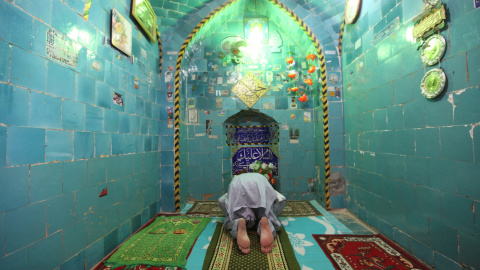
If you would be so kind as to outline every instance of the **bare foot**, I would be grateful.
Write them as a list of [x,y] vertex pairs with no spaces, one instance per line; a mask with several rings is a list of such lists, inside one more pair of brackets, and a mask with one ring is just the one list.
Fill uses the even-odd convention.
[[244,254],[248,254],[250,251],[250,240],[247,234],[246,223],[244,219],[242,218],[240,218],[238,222],[238,226],[237,243],[239,248]]
[[263,253],[269,253],[272,249],[274,238],[271,230],[269,224],[268,220],[266,217],[262,217],[261,222],[261,228],[260,233],[261,233],[260,237],[261,249]]

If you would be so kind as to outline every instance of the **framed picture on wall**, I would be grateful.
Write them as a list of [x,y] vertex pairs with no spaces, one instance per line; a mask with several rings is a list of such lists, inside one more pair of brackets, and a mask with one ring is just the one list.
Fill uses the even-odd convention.
[[131,56],[132,52],[132,25],[116,10],[112,8],[111,32],[111,41],[113,46],[114,46],[126,54],[126,55]]
[[132,14],[143,29],[152,41],[156,42],[156,37],[157,17],[152,8],[148,0],[132,0]]

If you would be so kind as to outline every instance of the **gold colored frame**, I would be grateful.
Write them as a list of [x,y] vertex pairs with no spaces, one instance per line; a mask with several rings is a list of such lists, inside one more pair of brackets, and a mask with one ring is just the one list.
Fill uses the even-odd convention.
[[151,41],[152,39],[155,43],[156,41],[157,17],[150,4],[149,0],[132,0],[132,15],[137,21],[146,33],[150,37]]

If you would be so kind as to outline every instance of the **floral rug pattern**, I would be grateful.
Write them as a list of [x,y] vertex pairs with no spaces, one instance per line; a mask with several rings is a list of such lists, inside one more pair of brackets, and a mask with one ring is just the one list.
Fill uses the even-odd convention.
[[390,269],[403,270],[419,269],[429,270],[424,265],[408,254],[401,248],[380,234],[372,235],[331,235],[319,234],[313,236],[337,270],[370,269],[386,270]]
[[[313,216],[322,216],[322,213],[309,201],[295,201],[287,200],[286,205],[278,217],[290,217]],[[212,216],[223,217],[224,215],[219,205],[218,201],[203,201],[199,200],[194,202],[193,206],[186,211],[187,214],[197,212],[208,213]]]
[[[351,234],[352,232],[318,204],[317,202],[311,201],[312,205],[324,216],[300,217],[281,217],[280,219],[288,235],[298,262],[302,270],[334,270],[334,267],[328,258],[317,244],[312,234]],[[204,262],[205,256],[217,223],[221,223],[222,219],[218,218],[213,218],[199,237],[187,262],[186,269],[198,269]],[[193,205],[189,204],[181,212],[185,212]]]

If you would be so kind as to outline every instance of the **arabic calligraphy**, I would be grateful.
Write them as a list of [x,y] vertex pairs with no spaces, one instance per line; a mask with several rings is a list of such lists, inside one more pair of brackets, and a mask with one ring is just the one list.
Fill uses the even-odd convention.
[[422,18],[419,23],[414,26],[413,32],[413,36],[414,38],[418,38],[441,23],[446,19],[446,14],[444,6],[442,4],[441,8],[438,9]]
[[241,147],[235,154],[232,158],[232,170],[234,174],[236,174],[244,169],[250,172],[249,165],[258,160],[263,161],[261,162],[267,164],[271,163],[276,167],[273,171],[273,175],[278,176],[278,158],[272,151],[269,147]]
[[51,29],[48,29],[46,33],[46,55],[49,57],[67,65],[71,67],[76,68],[78,63],[79,53],[81,45],[76,43],[72,41],[67,37],[62,34]]
[[248,107],[252,107],[268,90],[264,84],[253,74],[249,72],[238,82],[232,88],[232,92],[240,98]]
[[278,126],[253,126],[237,127],[227,126],[227,145],[240,144],[238,145],[259,144],[267,144],[278,143],[278,134],[279,130]]

